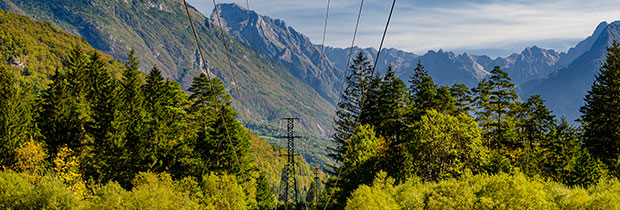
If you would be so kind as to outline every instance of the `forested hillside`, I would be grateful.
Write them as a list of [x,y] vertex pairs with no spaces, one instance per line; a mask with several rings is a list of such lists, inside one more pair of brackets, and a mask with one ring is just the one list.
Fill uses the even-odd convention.
[[[297,127],[304,137],[300,142],[307,151],[304,155],[315,164],[331,162],[322,148],[326,141],[324,137],[330,128],[334,106],[315,92],[314,88],[287,71],[281,64],[267,56],[257,52],[226,34],[220,34],[218,24],[213,22],[190,6],[189,10],[203,48],[206,62],[200,58],[182,1],[170,0],[120,0],[86,1],[64,0],[51,2],[44,0],[28,0],[24,1],[0,0],[0,9],[11,11],[39,20],[48,21],[59,28],[82,38],[97,49],[123,62],[131,49],[135,49],[138,61],[143,64],[138,69],[143,72],[149,72],[152,65],[157,65],[162,73],[162,77],[179,82],[184,91],[190,88],[194,77],[199,76],[204,68],[208,68],[210,73],[223,81],[227,91],[232,97],[232,104],[240,114],[239,119],[247,128],[262,136],[275,136],[281,117],[298,117],[302,119]],[[232,70],[228,64],[227,50],[230,54]],[[233,70],[238,84],[233,81]],[[226,41],[228,48],[223,45]]]
[[[138,71],[140,64],[134,51],[130,51],[124,64],[94,49],[83,40],[58,30],[49,24],[2,11],[0,22],[3,26],[0,39],[3,61],[0,65],[0,146],[0,208],[113,208],[201,208],[222,209],[259,208],[275,206],[276,191],[284,162],[281,148],[270,145],[250,132],[236,119],[239,114],[231,107],[231,97],[225,92],[222,81],[218,79],[209,80],[204,73],[194,79],[188,96],[177,82],[164,79],[158,67],[153,65],[148,75]],[[300,189],[307,189],[314,178],[311,168],[302,158],[295,163],[299,169],[298,181]]]

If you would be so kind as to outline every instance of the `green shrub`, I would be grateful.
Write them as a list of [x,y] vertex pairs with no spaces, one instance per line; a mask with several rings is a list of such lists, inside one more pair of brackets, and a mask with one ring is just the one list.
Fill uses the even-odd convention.
[[237,178],[233,175],[224,174],[218,175],[212,172],[208,175],[203,175],[202,189],[205,196],[202,202],[205,208],[214,209],[233,209],[237,210],[248,209],[247,198],[242,188],[237,182]]
[[602,179],[596,184],[587,189],[578,186],[570,187],[557,182],[543,181],[536,178],[530,178],[519,172],[512,174],[503,173],[492,175],[483,174],[473,175],[467,173],[459,179],[448,179],[436,182],[422,182],[420,178],[412,178],[397,186],[393,186],[393,179],[386,177],[385,173],[379,173],[372,186],[363,185],[353,192],[347,203],[346,209],[443,209],[620,209],[620,182],[616,179]]
[[601,179],[598,184],[590,188],[589,192],[592,198],[591,205],[587,208],[592,209],[620,209],[620,182],[616,179],[607,180],[605,179]]
[[439,210],[448,209],[472,209],[476,200],[476,196],[467,182],[460,182],[453,179],[441,181],[433,185],[429,191],[426,198],[426,209],[435,209]]
[[26,199],[31,192],[34,186],[29,179],[16,173],[6,172],[0,172],[0,209],[6,209],[24,207],[28,205],[28,199]]
[[112,182],[96,190],[95,195],[91,200],[92,201],[91,208],[96,209],[108,209],[112,208],[117,209],[198,209],[201,207],[189,197],[189,193],[178,187],[172,179],[169,174],[139,173],[133,181],[134,188],[130,192],[125,190],[116,182]]
[[396,201],[393,195],[395,191],[393,185],[394,179],[387,177],[387,174],[384,172],[379,172],[372,186],[363,185],[353,192],[350,198],[348,199],[346,208],[344,209],[351,210],[355,209],[374,210],[381,210],[400,209],[400,207]]
[[0,172],[0,209],[74,209],[81,206],[81,201],[74,197],[72,194],[61,181],[51,176],[44,176],[36,185],[32,183],[30,178],[22,174],[10,172]]

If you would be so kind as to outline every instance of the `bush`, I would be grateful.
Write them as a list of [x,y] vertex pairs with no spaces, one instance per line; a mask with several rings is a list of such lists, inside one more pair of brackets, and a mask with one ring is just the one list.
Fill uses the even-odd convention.
[[0,172],[0,209],[74,209],[80,207],[82,203],[76,198],[72,194],[61,181],[51,176],[44,176],[36,185],[32,183],[31,178],[26,175],[10,172]]
[[394,186],[393,188],[394,179],[388,178],[386,172],[379,172],[372,186],[362,185],[356,190],[352,194],[350,199],[347,201],[347,205],[345,209],[350,210],[356,209],[377,210],[382,210],[399,209],[400,207],[396,201],[393,196],[394,192]]
[[597,184],[587,189],[580,187],[568,187],[556,182],[544,181],[534,178],[529,178],[518,171],[513,174],[502,173],[493,175],[480,174],[471,176],[468,172],[459,179],[449,179],[436,182],[421,182],[419,178],[412,178],[397,186],[393,186],[393,179],[385,177],[384,173],[380,173],[372,186],[363,185],[353,192],[347,203],[346,209],[620,209],[620,181],[613,179],[609,180],[603,179]]
[[92,209],[108,209],[112,208],[125,209],[199,209],[199,204],[191,200],[188,193],[179,188],[168,174],[139,173],[133,181],[134,187],[131,192],[124,190],[117,182],[112,182],[96,190],[95,195],[92,199]]

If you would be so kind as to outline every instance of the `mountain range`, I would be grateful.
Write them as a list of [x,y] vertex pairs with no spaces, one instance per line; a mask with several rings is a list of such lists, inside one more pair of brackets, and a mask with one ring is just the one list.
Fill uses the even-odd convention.
[[[419,55],[394,48],[383,49],[376,67],[381,73],[389,65],[393,66],[397,76],[404,81],[408,81],[417,63],[420,62],[439,85],[452,85],[457,82],[472,87],[488,75],[495,66],[499,66],[507,72],[516,86],[522,100],[533,94],[541,94],[557,117],[564,116],[572,122],[579,117],[579,108],[583,103],[583,97],[591,85],[605,55],[605,50],[612,40],[619,40],[620,35],[619,22],[601,22],[591,35],[566,52],[559,52],[534,46],[526,48],[519,53],[514,53],[509,56],[493,58],[485,55],[475,55],[467,53],[459,54],[442,50],[431,50],[423,55]],[[253,40],[258,50],[270,56],[286,66],[288,70],[304,79],[308,85],[319,84],[318,91],[327,96],[328,101],[333,102],[330,91],[338,91],[339,86],[329,86],[341,82],[350,49],[325,46],[323,65],[318,65],[321,46],[311,43],[310,39],[286,24],[283,20],[275,19],[250,11],[252,21],[248,21],[247,10],[241,6],[234,4],[218,4],[222,19],[226,22],[224,27],[232,36],[244,43],[251,44]],[[364,48],[354,47],[353,52],[362,52],[372,60],[376,59],[377,50],[373,48]],[[305,79],[308,75],[318,75],[313,78]],[[210,18],[214,19],[216,13],[212,13]]]
[[[254,11],[249,11],[237,4],[221,4],[217,6],[219,14],[214,11],[208,18],[190,6],[190,13],[199,35],[200,42],[206,53],[206,62],[199,58],[182,2],[175,0],[104,0],[96,1],[74,0],[58,0],[52,3],[42,0],[0,0],[0,9],[48,22],[69,33],[81,37],[92,46],[122,61],[130,49],[135,49],[141,63],[141,71],[146,72],[154,65],[159,66],[167,78],[178,81],[185,90],[191,85],[192,78],[200,74],[205,66],[211,74],[222,79],[233,98],[233,103],[246,127],[259,135],[274,136],[279,127],[279,117],[301,117],[300,132],[307,137],[301,143],[310,162],[327,161],[324,150],[326,137],[330,129],[341,83],[350,49],[318,45],[282,20],[262,15]],[[438,85],[467,84],[470,88],[487,76],[494,66],[499,66],[511,76],[513,83],[517,84],[521,99],[533,94],[541,94],[556,116],[565,116],[570,120],[577,119],[584,94],[591,84],[605,55],[605,47],[613,40],[620,38],[620,22],[609,23],[603,22],[597,26],[593,34],[565,53],[533,46],[506,57],[492,58],[486,55],[460,54],[442,50],[432,50],[420,55],[393,48],[383,50],[376,67],[381,73],[390,63],[394,68],[398,77],[407,82],[418,62],[423,64]],[[360,51],[372,59],[376,59],[377,49],[353,47],[355,52]],[[235,73],[238,84],[233,82],[233,75],[228,65],[227,50]],[[219,34],[218,14],[225,34]],[[223,41],[227,41],[229,49],[224,46]],[[324,48],[324,57],[320,56]]]

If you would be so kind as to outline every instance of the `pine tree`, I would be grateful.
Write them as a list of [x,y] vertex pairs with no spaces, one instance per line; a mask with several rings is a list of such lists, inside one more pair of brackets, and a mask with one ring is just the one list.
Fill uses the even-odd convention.
[[29,87],[20,88],[17,83],[13,74],[5,67],[0,65],[0,166],[12,166],[16,160],[16,149],[23,143],[29,140],[31,136],[37,137],[36,132],[34,128],[33,117],[32,97],[27,89]]
[[428,73],[424,68],[424,67],[419,60],[417,66],[414,70],[414,72],[410,79],[409,95],[408,99],[407,112],[406,120],[408,124],[412,124],[419,120],[421,116],[425,114],[427,110],[431,109],[435,109],[437,104],[435,98],[437,91],[437,87]]
[[[490,97],[491,89],[493,88],[490,82],[485,78],[480,81],[476,87],[472,89],[473,94],[474,92],[473,103],[476,108],[476,120],[483,129],[484,133],[489,133],[491,130],[491,122],[490,124],[492,113],[492,106]],[[490,141],[491,139],[487,137],[487,146],[490,147],[491,145]]]
[[585,105],[579,110],[582,114],[580,120],[583,124],[584,145],[593,157],[601,160],[606,164],[611,165],[610,170],[618,172],[620,167],[616,163],[620,154],[620,134],[619,130],[620,126],[620,45],[614,41],[612,45],[607,48],[607,57],[600,69],[595,81],[585,97]]
[[434,109],[443,113],[451,114],[456,112],[456,108],[454,100],[450,91],[452,89],[448,86],[444,86],[437,88],[435,97],[434,101],[435,107]]
[[579,153],[582,150],[579,135],[576,128],[572,127],[565,118],[562,118],[558,124],[553,126],[549,134],[548,138],[540,143],[541,151],[536,153],[541,159],[538,165],[541,175],[552,178],[555,181],[561,182],[565,184],[570,184],[571,174],[572,169],[576,167],[577,156],[583,155]]
[[551,115],[551,111],[544,105],[544,100],[538,95],[531,95],[525,103],[521,103],[516,116],[520,138],[520,145],[523,149],[525,158],[521,168],[526,172],[529,170],[538,170],[538,167],[534,166],[535,159],[540,158],[538,152],[540,144],[550,140],[552,130],[555,125],[555,120],[553,115]]
[[362,91],[366,90],[366,83],[372,67],[368,58],[363,55],[360,51],[349,66],[350,72],[345,78],[346,86],[341,97],[341,101],[338,105],[338,109],[336,113],[335,126],[335,131],[332,140],[335,145],[335,148],[328,148],[330,157],[337,162],[341,163],[344,159],[347,148],[347,141],[353,134],[355,132],[357,120],[359,118],[360,114]]
[[364,100],[363,110],[360,110],[359,119],[359,124],[369,124],[373,126],[377,126],[381,123],[384,114],[381,109],[380,106],[385,103],[385,99],[381,97],[383,85],[383,82],[380,74],[375,74],[374,78],[370,79],[365,92],[366,96]]
[[164,79],[161,75],[161,72],[157,66],[153,66],[150,72],[146,78],[146,83],[143,88],[145,98],[145,102],[147,110],[151,113],[156,114],[159,110],[156,109],[161,108],[161,105],[164,105],[165,97],[166,93],[165,88],[166,88]]
[[511,83],[507,73],[501,70],[499,66],[496,66],[491,72],[488,83],[490,88],[488,93],[489,99],[488,104],[481,108],[491,109],[484,111],[490,112],[489,126],[491,129],[488,134],[488,138],[490,138],[493,147],[498,148],[507,146],[510,147],[514,147],[515,142],[514,123],[513,119],[514,115],[513,109],[515,100],[519,99],[514,89],[514,84]]
[[394,70],[389,64],[386,75],[383,78],[381,85],[379,97],[381,101],[378,105],[381,118],[379,124],[375,125],[380,135],[393,140],[397,140],[402,133],[404,125],[402,121],[406,97],[406,87],[403,81],[396,77]]
[[470,90],[463,84],[455,84],[450,88],[450,92],[454,101],[455,108],[457,113],[466,113],[466,114],[472,111],[471,105],[472,99],[472,94]]

